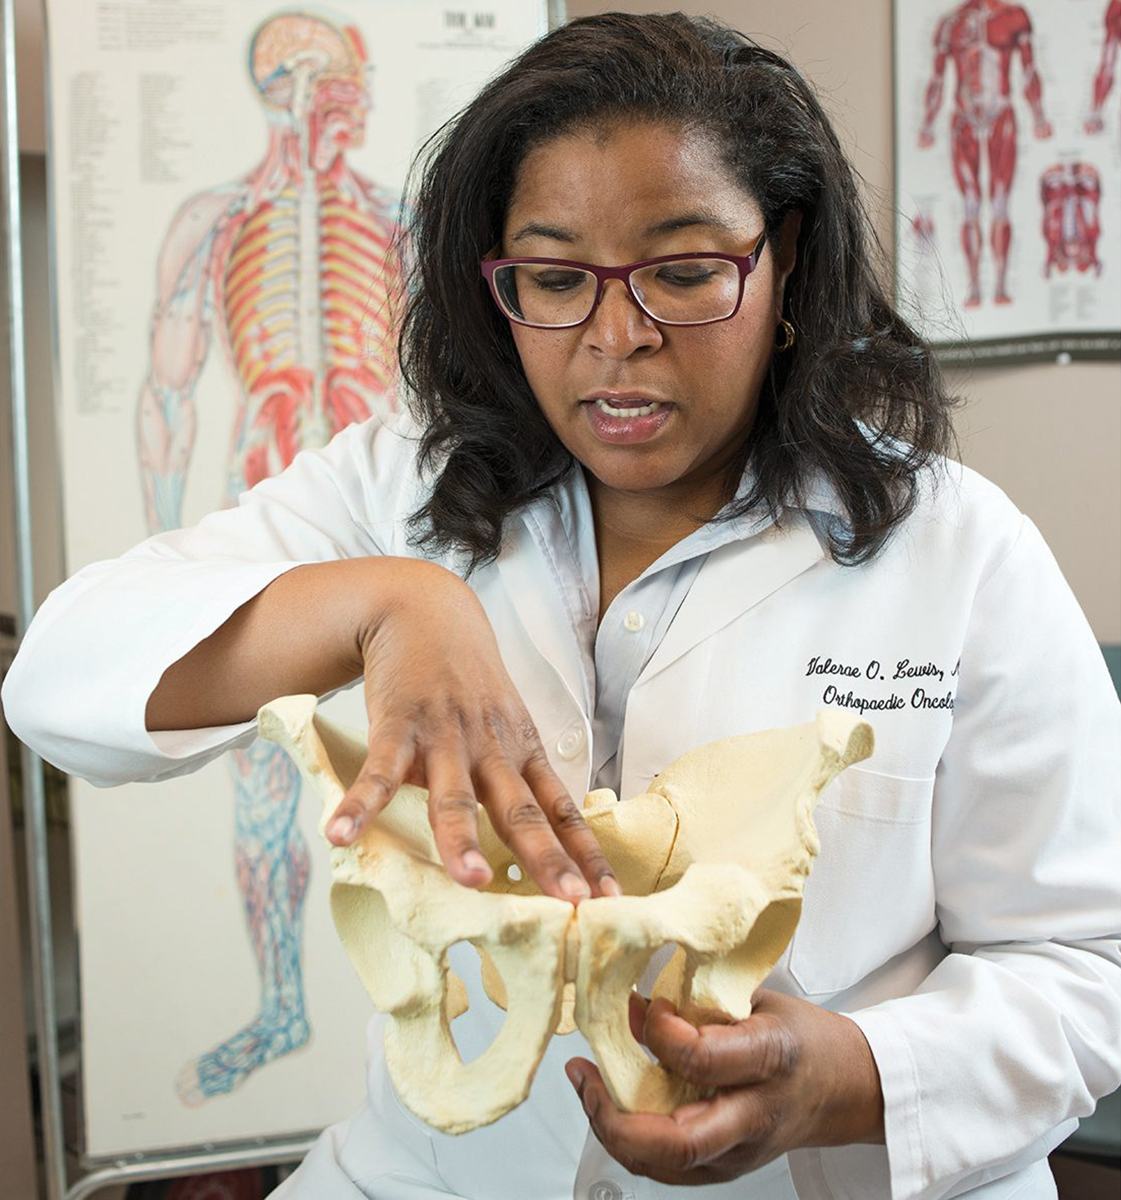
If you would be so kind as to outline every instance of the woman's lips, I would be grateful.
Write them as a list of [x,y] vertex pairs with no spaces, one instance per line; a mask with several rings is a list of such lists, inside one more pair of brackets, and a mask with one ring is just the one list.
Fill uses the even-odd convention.
[[656,401],[645,398],[624,398],[612,397],[586,400],[582,405],[592,430],[601,441],[616,445],[628,445],[641,443],[650,440],[664,427],[674,411],[674,405],[663,401]]

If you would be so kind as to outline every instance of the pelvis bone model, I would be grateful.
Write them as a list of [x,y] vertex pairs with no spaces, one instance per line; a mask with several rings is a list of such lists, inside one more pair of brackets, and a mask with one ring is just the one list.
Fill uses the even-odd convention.
[[[385,1033],[387,1065],[401,1100],[419,1117],[447,1133],[461,1133],[496,1120],[525,1099],[550,1036],[579,1028],[588,1041],[616,1103],[628,1111],[669,1112],[701,1094],[648,1059],[628,1030],[627,998],[654,952],[669,942],[678,947],[654,986],[687,1017],[715,1009],[739,1020],[751,1012],[751,996],[785,949],[800,916],[803,886],[819,844],[811,814],[821,791],[844,767],[868,757],[874,745],[870,726],[842,712],[824,712],[815,723],[727,739],[693,750],[654,777],[649,792],[619,804],[611,791],[590,792],[583,810],[627,894],[573,904],[543,895],[522,873],[479,809],[481,847],[495,876],[481,892],[460,886],[445,872],[434,846],[425,790],[405,785],[351,847],[332,849],[332,914],[343,944],[377,1008],[392,1015]],[[265,706],[258,717],[261,734],[285,747],[330,814],[358,773],[365,755],[365,739],[315,715],[315,696],[291,696]],[[469,1064],[462,1063],[449,1023],[467,1008],[465,987],[447,966],[447,949],[469,940],[480,954],[485,991],[508,1015],[490,1049]]]

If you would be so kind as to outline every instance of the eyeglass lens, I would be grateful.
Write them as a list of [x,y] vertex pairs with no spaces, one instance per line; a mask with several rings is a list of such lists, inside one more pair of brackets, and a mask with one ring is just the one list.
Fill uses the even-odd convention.
[[[654,264],[634,270],[630,277],[631,285],[643,308],[656,320],[680,323],[697,323],[725,318],[734,311],[739,291],[739,272],[735,263],[715,257],[711,259],[688,259]],[[563,326],[579,324],[589,316],[596,297],[596,277],[588,271],[566,266],[521,263],[503,266],[494,271],[495,289],[508,316],[534,325]]]

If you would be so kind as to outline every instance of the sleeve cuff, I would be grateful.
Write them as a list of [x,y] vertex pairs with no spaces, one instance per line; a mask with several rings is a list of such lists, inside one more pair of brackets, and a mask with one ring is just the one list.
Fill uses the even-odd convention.
[[925,1178],[924,1164],[928,1161],[924,1151],[920,1101],[919,1073],[911,1048],[896,1020],[881,1007],[846,1014],[862,1031],[871,1049],[880,1077],[884,1101],[885,1140],[889,1166],[892,1200],[915,1200],[923,1195],[931,1181]]
[[[195,769],[200,759],[219,753],[235,744],[250,741],[256,730],[256,721],[247,721],[236,725],[208,727],[187,730],[147,731],[157,754],[166,759],[176,761],[183,760],[185,769]],[[178,772],[174,767],[171,771],[162,773],[159,778],[170,777]]]
[[880,1075],[884,1101],[885,1145],[856,1145],[827,1148],[808,1148],[788,1153],[789,1173],[800,1200],[868,1200],[869,1195],[890,1196],[891,1200],[928,1200],[938,1193],[925,1178],[918,1076],[913,1054],[895,1019],[881,1008],[845,1014],[860,1027],[869,1044]]
[[252,563],[241,566],[236,577],[225,587],[220,606],[201,606],[197,618],[184,626],[177,636],[168,637],[168,651],[148,672],[144,672],[135,696],[145,740],[153,753],[166,762],[166,766],[151,777],[152,781],[159,781],[192,771],[236,745],[247,745],[256,734],[256,718],[230,725],[180,730],[151,731],[146,729],[144,715],[150,697],[167,667],[215,632],[240,606],[257,595],[276,579],[301,564],[294,562],[262,564]]
[[157,781],[197,768],[234,744],[252,741],[256,723],[252,720],[223,727],[151,733],[145,724],[147,701],[167,668],[214,631],[240,606],[299,563],[199,563],[174,561],[156,564],[138,555],[90,566],[50,596],[30,628],[5,681],[4,698],[10,724],[19,737],[55,766],[101,787],[136,781]]

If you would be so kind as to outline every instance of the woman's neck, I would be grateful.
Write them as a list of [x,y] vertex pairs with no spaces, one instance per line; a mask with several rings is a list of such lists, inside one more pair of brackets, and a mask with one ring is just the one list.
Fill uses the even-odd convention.
[[714,480],[711,487],[671,493],[669,489],[659,489],[657,493],[620,491],[606,488],[586,471],[594,523],[600,580],[599,616],[601,620],[617,594],[673,546],[693,532],[718,512],[727,500],[722,480]]

